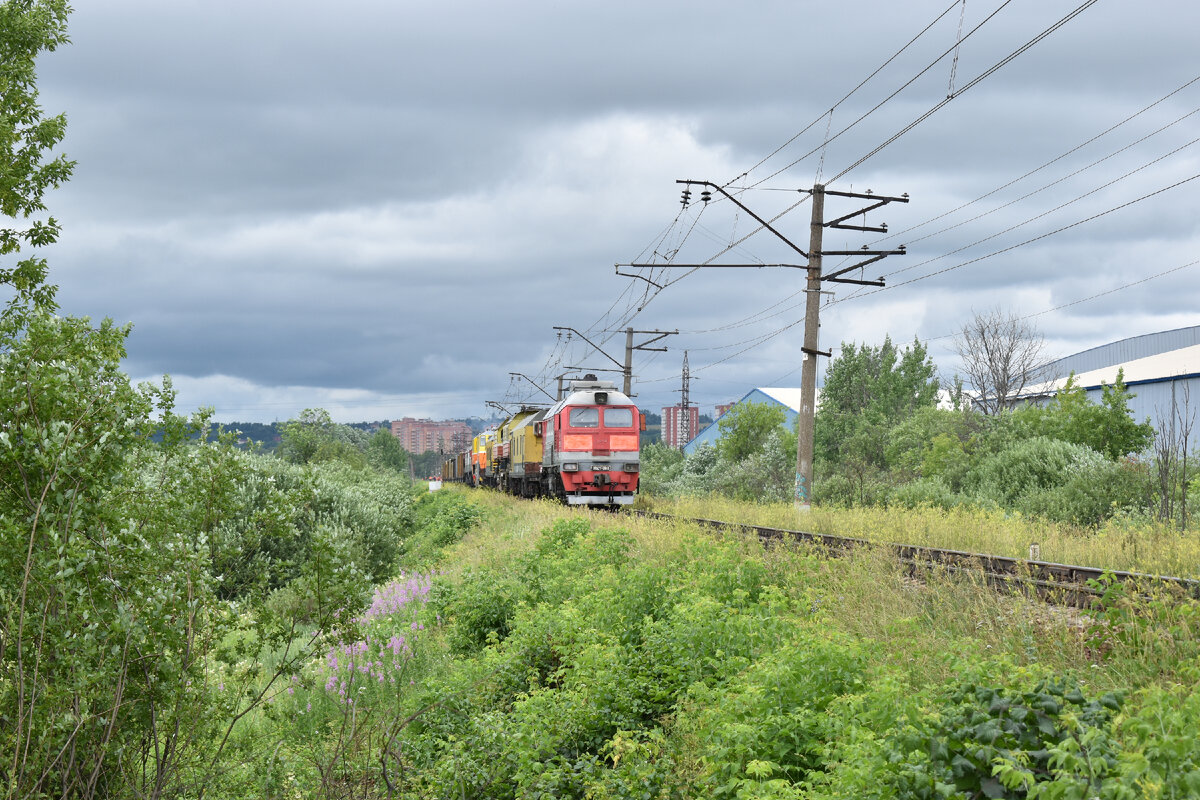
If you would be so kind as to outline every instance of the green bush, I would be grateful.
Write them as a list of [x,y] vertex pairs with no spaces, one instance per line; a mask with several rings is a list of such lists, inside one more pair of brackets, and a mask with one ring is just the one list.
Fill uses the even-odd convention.
[[923,478],[896,487],[892,492],[890,500],[891,504],[898,505],[906,508],[933,507],[949,509],[964,502],[963,498],[952,490],[941,477]]
[[443,550],[461,540],[465,534],[479,523],[483,516],[482,509],[462,492],[449,489],[433,492],[421,492],[412,507],[411,535],[403,546],[402,559],[406,568],[414,570],[432,568],[441,560]]
[[437,597],[436,606],[449,625],[448,640],[452,650],[461,655],[473,654],[490,643],[498,643],[508,636],[522,588],[514,578],[500,575],[490,570],[467,572],[456,586],[441,590]]
[[834,698],[861,690],[864,674],[864,660],[853,643],[831,636],[805,631],[759,660],[735,679],[716,688],[692,690],[691,699],[700,709],[693,719],[682,721],[685,729],[703,743],[700,754],[703,762],[702,789],[705,797],[742,797],[768,779],[793,784],[801,782],[810,771],[821,769],[828,728],[825,711]]
[[888,475],[872,470],[862,473],[834,473],[827,476],[818,476],[815,480],[814,502],[818,504],[847,508],[858,506],[883,505],[892,494],[893,488],[887,479]]
[[1087,468],[1094,468],[1103,462],[1103,456],[1086,446],[1043,437],[1034,437],[1016,443],[999,452],[987,457],[970,471],[964,481],[964,490],[992,499],[1006,508],[1014,507],[1019,499],[1026,494],[1062,486],[1075,474]]
[[686,456],[679,474],[667,487],[668,494],[677,495],[705,495],[714,491],[716,480],[720,472],[720,458],[717,450],[709,444],[705,443]]
[[890,756],[899,758],[913,752],[927,754],[928,762],[911,764],[901,772],[896,786],[901,796],[932,799],[954,795],[995,798],[1025,798],[1034,786],[1056,786],[1055,796],[1092,797],[1117,763],[1117,749],[1108,729],[1115,713],[1120,710],[1121,698],[1113,693],[1088,700],[1075,680],[1069,679],[1046,679],[1025,690],[968,683],[953,687],[940,701],[940,713],[912,735],[900,735]]
[[416,519],[413,485],[406,478],[399,475],[356,470],[340,462],[327,462],[310,467],[314,490],[313,504],[318,522],[338,525],[350,532],[357,560],[363,570],[373,582],[381,582],[393,576],[404,540],[410,535]]
[[1144,465],[1132,461],[1112,462],[1107,460],[1086,465],[1070,474],[1065,483],[1056,487],[1028,492],[1018,500],[1016,507],[1024,513],[1056,521],[1094,527],[1101,524],[1116,512],[1148,508],[1152,490],[1149,475]]
[[888,432],[886,446],[887,465],[905,475],[928,477],[946,474],[945,462],[948,454],[954,451],[964,453],[979,425],[978,415],[960,411],[928,406],[917,408],[910,417],[901,421]]
[[854,484],[844,475],[834,473],[832,474],[819,476],[815,483],[815,494],[813,500],[816,504],[846,508],[855,505],[856,492]]
[[777,426],[767,433],[760,447],[736,462],[731,462],[723,455],[720,460],[721,467],[713,484],[715,490],[728,497],[753,502],[787,502],[793,497],[795,482],[796,435]]
[[1191,686],[1147,688],[1137,699],[1137,710],[1120,718],[1116,726],[1116,734],[1120,739],[1123,751],[1116,774],[1106,786],[1106,797],[1119,798],[1153,797],[1169,800],[1200,797],[1200,738],[1195,734],[1200,728],[1200,697]]
[[655,495],[667,495],[670,486],[681,474],[685,458],[682,452],[659,442],[642,446],[640,456],[639,492]]
[[1012,685],[995,682],[996,675],[1013,674],[1011,665],[985,663],[953,667],[960,677],[945,686],[930,686],[920,691],[891,675],[860,684],[860,694],[844,696],[827,706],[825,744],[804,780],[811,798],[1003,798],[1050,797],[1064,798],[1133,797],[1112,791],[1126,761],[1113,722],[1121,718],[1124,700],[1119,693],[1091,694],[1082,683],[1070,676],[1048,676],[1042,670],[1016,672]]

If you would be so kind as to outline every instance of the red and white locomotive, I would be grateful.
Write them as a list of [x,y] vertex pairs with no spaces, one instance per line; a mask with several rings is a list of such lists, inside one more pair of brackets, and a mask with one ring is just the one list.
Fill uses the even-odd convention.
[[444,479],[492,486],[525,497],[556,497],[571,505],[623,505],[632,503],[638,488],[640,432],[645,428],[644,417],[630,399],[612,383],[590,374],[569,382],[567,395],[548,409],[524,408],[495,429],[476,436],[472,453],[449,459],[442,470]]

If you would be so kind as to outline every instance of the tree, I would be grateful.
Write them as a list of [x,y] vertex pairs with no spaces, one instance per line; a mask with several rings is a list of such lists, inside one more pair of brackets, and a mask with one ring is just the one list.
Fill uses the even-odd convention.
[[294,463],[305,464],[313,460],[322,447],[333,439],[333,423],[328,412],[323,409],[304,409],[298,417],[283,424],[281,428],[281,441],[279,452],[282,457]]
[[[303,568],[288,558],[283,570],[300,573],[290,587],[295,611],[266,602],[272,581],[258,566],[269,565],[279,542],[298,539],[294,519],[310,516],[312,491],[283,492],[268,475],[257,480],[229,435],[212,444],[198,436],[208,423],[205,413],[188,420],[174,413],[171,384],[133,386],[120,368],[130,327],[56,315],[44,260],[32,257],[0,271],[0,281],[14,292],[0,311],[0,798],[198,796],[220,770],[234,725],[277,692],[279,679],[311,661],[322,631],[348,630],[364,593],[362,573],[351,560],[353,541],[331,524],[315,529]],[[37,55],[65,42],[66,4],[52,0],[0,1],[0,134],[7,149],[0,161],[0,213],[13,221],[0,229],[0,256],[51,243],[59,231],[55,220],[23,222],[44,208],[43,193],[67,178],[72,164],[61,158],[46,162],[48,151],[62,138],[63,117],[44,120],[35,102],[33,63]],[[242,567],[246,581],[226,591],[220,567]],[[239,602],[224,602],[221,595],[234,592]]]
[[1190,402],[1190,388],[1188,382],[1182,382],[1179,400],[1173,396],[1169,414],[1158,408],[1156,413],[1160,420],[1154,441],[1155,475],[1159,497],[1159,518],[1168,521],[1175,519],[1177,510],[1180,528],[1186,530],[1188,519],[1188,499],[1190,479],[1189,468],[1189,447],[1197,415]]
[[305,464],[334,460],[342,461],[358,468],[366,467],[368,459],[369,438],[364,431],[333,422],[328,412],[320,408],[303,410],[299,417],[281,424],[281,441],[277,453],[283,458],[294,463]]
[[408,455],[397,437],[393,435],[389,429],[381,428],[372,435],[368,443],[368,458],[371,464],[377,468],[402,472],[406,471],[408,467]]
[[[51,158],[49,153],[65,136],[65,114],[46,118],[37,102],[35,62],[39,53],[52,51],[67,42],[66,21],[69,9],[65,0],[13,0],[0,4],[0,153],[0,214],[13,221],[0,228],[0,256],[47,246],[57,239],[60,224],[52,217],[24,222],[45,209],[44,193],[68,180],[75,163],[61,155]],[[15,294],[8,300],[10,308],[20,304],[53,310],[54,287],[46,284],[47,265],[43,258],[30,255],[11,267],[0,265],[0,283],[10,286]]]
[[1015,426],[1022,435],[1042,436],[1088,446],[1112,460],[1147,450],[1154,439],[1154,428],[1148,419],[1141,423],[1134,422],[1127,403],[1134,396],[1124,384],[1123,371],[1119,369],[1114,383],[1102,385],[1101,403],[1096,404],[1088,399],[1086,390],[1077,382],[1073,373],[1046,407],[1029,406],[1015,412]]
[[780,406],[764,403],[737,403],[721,419],[719,423],[720,437],[717,443],[717,449],[721,456],[731,463],[737,463],[762,449],[769,435],[784,424],[787,412]]
[[881,467],[884,463],[888,429],[911,416],[917,409],[936,405],[939,386],[934,365],[925,346],[915,339],[912,345],[898,352],[888,336],[879,347],[843,343],[839,355],[831,361],[827,370],[816,417],[815,440],[817,455],[828,463],[839,463],[851,442],[857,442],[856,457]]
[[1012,314],[996,310],[977,314],[964,325],[955,341],[955,348],[962,361],[962,368],[972,388],[970,396],[975,406],[986,414],[995,415],[1005,408],[1028,387],[1048,377],[1044,362],[1044,339],[1033,324]]

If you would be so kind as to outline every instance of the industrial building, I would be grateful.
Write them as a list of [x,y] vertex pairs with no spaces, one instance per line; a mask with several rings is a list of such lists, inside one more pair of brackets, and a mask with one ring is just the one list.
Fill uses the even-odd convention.
[[1047,365],[1046,371],[1053,379],[1026,389],[1021,398],[1042,401],[1052,397],[1074,372],[1076,384],[1086,389],[1090,401],[1100,403],[1103,385],[1115,383],[1118,370],[1123,370],[1124,383],[1134,396],[1129,403],[1132,418],[1139,423],[1148,417],[1157,430],[1168,430],[1186,421],[1194,421],[1200,406],[1200,325],[1132,337],[1094,348],[1060,359]]

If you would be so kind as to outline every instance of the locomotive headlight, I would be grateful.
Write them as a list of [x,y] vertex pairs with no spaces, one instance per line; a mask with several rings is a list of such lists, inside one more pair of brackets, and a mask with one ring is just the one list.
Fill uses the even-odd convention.
[[562,471],[567,472],[574,472],[579,470],[579,464],[575,462],[565,462],[562,466]]
[[623,466],[623,472],[639,472],[639,463],[625,463]]

